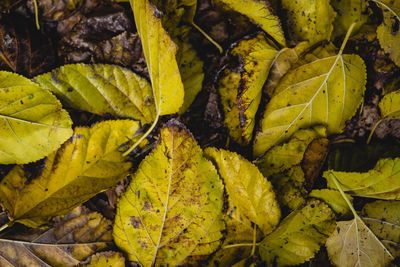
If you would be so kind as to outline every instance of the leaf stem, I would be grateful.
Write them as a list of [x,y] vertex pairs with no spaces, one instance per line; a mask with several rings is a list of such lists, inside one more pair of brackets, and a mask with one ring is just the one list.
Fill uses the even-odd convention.
[[366,143],[369,144],[376,129],[383,120],[382,118],[381,120],[380,120],[376,123],[371,131]]
[[33,0],[34,5],[35,17],[36,27],[39,31],[40,29],[39,19],[38,14],[38,7],[37,0]]
[[250,256],[251,258],[255,253],[256,248],[257,244],[256,242],[257,234],[257,228],[255,224],[254,223],[253,230],[253,245]]
[[3,225],[0,227],[0,232],[1,232],[8,227],[9,227],[9,223],[7,223]]
[[344,49],[349,39],[354,28],[356,24],[354,21],[349,28],[343,41],[341,47],[339,51],[339,55],[342,55]]
[[261,244],[259,243],[238,243],[236,244],[228,245],[221,248],[224,249],[239,247],[242,247],[257,246]]
[[329,173],[329,176],[333,181],[335,185],[339,191],[341,195],[349,207],[353,214],[355,218],[359,218],[359,217],[356,211],[348,198],[346,197],[345,193],[339,184],[335,176],[331,173]]
[[400,21],[400,19],[399,15],[395,12],[388,6],[382,2],[377,0],[369,0],[376,3],[377,4],[381,5],[389,11]]
[[191,23],[194,28],[195,28],[204,36],[218,49],[221,54],[223,53],[223,50],[221,46],[215,41],[206,33],[197,25],[193,22]]

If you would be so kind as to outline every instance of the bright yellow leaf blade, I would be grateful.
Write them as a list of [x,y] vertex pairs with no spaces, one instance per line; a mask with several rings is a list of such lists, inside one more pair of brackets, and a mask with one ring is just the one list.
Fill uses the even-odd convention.
[[136,261],[145,266],[155,265],[160,266],[174,266],[190,262],[191,260],[204,259],[218,248],[224,227],[222,220],[222,195],[223,187],[213,164],[203,157],[203,153],[191,134],[177,121],[171,120],[161,131],[159,142],[150,154],[142,161],[127,190],[119,200],[113,233],[114,239],[118,247],[128,254],[130,261]]
[[147,0],[130,0],[131,5],[134,13],[135,22],[142,44],[143,50],[146,60],[152,86],[156,101],[156,108],[160,115],[172,114],[178,112],[183,103],[184,97],[184,89],[176,59],[177,47],[163,27],[161,20],[162,14]]
[[308,63],[291,70],[284,76],[275,90],[275,94],[267,105],[262,121],[261,130],[256,136],[253,150],[254,156],[260,156],[273,146],[280,143],[289,137],[297,130],[301,128],[306,128],[318,124],[326,125],[328,134],[337,134],[344,128],[346,120],[350,119],[355,113],[362,101],[366,83],[366,68],[363,60],[358,55],[339,55],[315,59]]
[[383,97],[379,103],[379,107],[382,117],[387,118],[400,118],[400,90],[398,90],[387,94]]
[[112,234],[110,229],[112,222],[104,218],[101,214],[90,211],[84,207],[80,206],[64,216],[55,218],[56,223],[50,228],[46,230],[30,229],[26,229],[16,225],[5,233],[0,236],[0,266],[5,267],[24,266],[28,267],[35,266],[62,266],[69,267],[76,266],[82,261],[96,252],[100,250],[112,247]]
[[28,79],[17,74],[4,71],[0,71],[0,164],[22,164],[32,162],[43,158],[60,147],[62,143],[68,139],[72,134],[72,122],[67,112],[63,110],[61,105],[54,95],[39,86]]
[[110,114],[117,117],[130,118],[141,121],[143,123],[151,123],[155,118],[155,109],[153,96],[151,87],[146,79],[125,68],[114,65],[99,64],[93,65],[79,63],[66,65],[55,69],[48,73],[37,76],[33,79],[43,87],[51,91],[55,94],[68,106],[76,109],[82,110],[101,115]]
[[286,42],[279,18],[273,14],[269,4],[267,1],[249,0],[244,0],[240,1],[234,0],[218,0],[217,3],[219,2],[227,7],[248,17],[251,21],[260,26],[261,30],[262,29],[281,45],[285,47]]
[[125,143],[131,140],[139,128],[139,123],[134,121],[123,120],[119,121],[106,121],[96,124],[93,128],[79,127],[75,128],[74,135],[56,152],[48,156],[44,163],[44,168],[39,176],[28,183],[22,166],[16,166],[0,183],[0,204],[9,214],[12,221],[19,222],[31,227],[37,227],[47,222],[51,217],[63,214],[84,202],[100,192],[111,187],[126,176],[131,166],[131,162],[126,162],[120,151]]
[[219,173],[224,182],[226,190],[229,196],[229,209],[238,211],[239,216],[246,218],[257,225],[262,230],[265,235],[271,232],[279,222],[280,218],[280,210],[271,184],[260,172],[257,167],[237,154],[226,150],[213,148],[206,148],[205,155],[213,161],[216,165]]
[[333,24],[334,26],[333,37],[335,37],[346,34],[347,30],[348,30],[352,23],[356,23],[354,31],[358,31],[362,25],[366,22],[368,18],[367,1],[363,0],[349,0],[345,1],[337,0],[332,0],[331,3],[332,7],[338,12]]

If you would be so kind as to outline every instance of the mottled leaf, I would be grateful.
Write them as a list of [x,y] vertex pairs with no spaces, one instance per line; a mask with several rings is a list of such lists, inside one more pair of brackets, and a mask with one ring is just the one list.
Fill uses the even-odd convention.
[[398,90],[387,94],[381,99],[379,103],[379,107],[382,117],[387,118],[400,118],[400,90]]
[[255,116],[258,109],[261,98],[263,85],[267,79],[272,60],[277,52],[276,49],[269,45],[266,40],[264,34],[260,34],[253,38],[241,40],[228,54],[238,60],[224,70],[218,84],[222,104],[225,115],[225,122],[233,139],[240,144],[247,144],[251,141],[255,124]]
[[344,191],[354,196],[358,196],[381,199],[390,199],[395,200],[400,199],[400,158],[390,159],[392,158],[380,159],[373,169],[367,172],[362,173],[352,172],[342,172],[329,170],[329,171],[324,172],[323,177],[327,179],[329,188],[336,188],[331,175],[335,177]]
[[301,166],[303,171],[306,179],[306,187],[309,191],[312,189],[316,179],[319,175],[322,168],[324,164],[328,151],[329,140],[325,138],[314,139],[308,146],[304,154],[303,161],[302,159]]
[[[69,16],[80,7],[85,0],[36,0],[38,5],[39,14],[42,19],[59,21]],[[33,0],[28,0],[27,6],[34,12],[34,5]]]
[[394,257],[400,257],[400,201],[383,201],[379,200],[374,202],[365,204],[361,213],[361,217],[364,222],[381,241],[384,246],[389,250]]
[[89,261],[89,263],[81,265],[79,266],[92,267],[125,267],[125,259],[121,253],[119,253],[111,251],[105,251],[107,252],[102,252],[92,255]]
[[[338,216],[343,217],[347,217],[352,215],[351,211],[348,206],[348,205],[342,197],[339,191],[330,189],[321,189],[319,190],[313,190],[310,192],[309,197],[311,197],[319,199],[325,202]],[[350,202],[351,200],[352,202],[352,198],[350,195],[346,195]]]
[[184,97],[184,89],[176,59],[177,47],[162,26],[161,18],[162,14],[147,0],[130,0],[134,16],[137,29],[142,42],[143,51],[145,56],[152,86],[156,101],[156,110],[161,115],[172,114],[178,112],[183,103]]
[[63,110],[61,105],[54,95],[39,86],[28,79],[17,74],[4,71],[0,71],[0,164],[12,164],[16,163],[20,164],[32,162],[41,159],[60,147],[62,143],[68,139],[72,134],[71,126],[72,122],[67,112]]
[[266,234],[270,233],[280,221],[280,210],[270,183],[260,172],[257,167],[237,154],[226,150],[213,148],[207,148],[204,154],[214,162],[220,175],[224,182],[225,188],[229,197],[229,210],[237,211],[239,215],[254,223]]
[[280,266],[297,265],[305,262],[312,258],[326,239],[334,230],[334,214],[328,206],[318,200],[312,200],[302,209],[294,211],[282,221],[276,230],[262,241],[259,248],[262,259],[270,266]]
[[153,121],[155,117],[155,109],[151,86],[146,79],[125,68],[114,65],[96,64],[98,65],[78,64],[69,64],[53,70],[51,72],[37,76],[33,79],[43,87],[51,91],[55,94],[66,104],[71,107],[82,110],[101,115],[110,114],[115,116],[135,119],[145,123],[149,123]]
[[120,151],[125,143],[131,140],[139,128],[139,124],[134,121],[106,121],[98,123],[92,128],[80,127],[75,128],[74,135],[56,152],[48,156],[44,163],[44,167],[39,176],[28,182],[22,166],[15,166],[0,183],[0,204],[8,213],[11,221],[19,222],[31,227],[37,227],[47,222],[51,217],[64,214],[75,207],[85,202],[98,193],[111,187],[126,176],[131,166],[131,162],[126,162]]
[[212,163],[203,157],[203,153],[191,134],[180,124],[172,119],[161,131],[159,142],[150,154],[142,161],[129,186],[119,200],[113,233],[115,242],[129,257],[129,261],[135,261],[145,266],[153,265],[160,266],[190,263],[195,264],[191,260],[203,260],[218,248],[224,227],[222,220],[222,196],[223,186]]
[[346,34],[347,31],[353,22],[357,24],[354,27],[354,31],[358,31],[362,25],[366,22],[368,18],[367,7],[367,0],[349,0],[345,1],[339,0],[332,0],[331,3],[332,7],[336,10],[337,14],[336,18],[333,23],[334,27],[334,31],[333,33],[334,37]]
[[328,135],[339,133],[344,128],[346,120],[350,119],[355,113],[362,101],[366,82],[366,71],[364,61],[357,55],[343,55],[340,51],[337,55],[320,58],[313,56],[304,59],[308,60],[302,65],[289,71],[281,80],[275,90],[275,94],[267,105],[261,124],[261,131],[256,136],[253,150],[254,156],[260,156],[273,146],[280,143],[291,136],[296,130],[318,124],[326,125],[327,129]]
[[75,266],[88,257],[98,251],[112,246],[111,222],[98,213],[92,212],[82,206],[68,213],[67,215],[55,218],[55,225],[46,230],[29,229],[16,226],[7,231],[0,236],[0,265],[4,267],[27,267],[38,266],[42,267],[55,266]]
[[282,8],[287,11],[288,24],[290,32],[294,39],[301,41],[309,41],[311,45],[324,40],[330,40],[333,29],[333,22],[336,16],[336,13],[331,6],[329,0],[321,0],[317,1],[311,0],[303,0],[299,1],[287,0],[282,0]]

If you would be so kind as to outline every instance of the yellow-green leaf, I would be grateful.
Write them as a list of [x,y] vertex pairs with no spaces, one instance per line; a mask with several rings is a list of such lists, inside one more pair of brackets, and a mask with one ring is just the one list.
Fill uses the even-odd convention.
[[270,182],[261,174],[257,167],[236,153],[221,149],[211,148],[205,149],[205,155],[213,161],[216,165],[219,173],[224,182],[226,191],[229,196],[229,209],[233,211],[237,211],[239,215],[258,225],[265,235],[269,233],[276,227],[280,219],[280,210]]
[[29,182],[25,176],[23,166],[15,166],[0,183],[0,203],[3,208],[8,211],[10,219],[15,222],[19,222],[31,227],[37,227],[47,222],[51,217],[64,214],[75,207],[88,200],[98,193],[111,187],[126,176],[131,166],[131,162],[126,162],[120,151],[125,143],[133,139],[139,127],[138,121],[106,121],[98,123],[92,128],[80,127],[75,128],[74,135],[56,152],[48,156],[44,163],[44,168],[39,176]]
[[343,55],[340,51],[337,55],[320,58],[311,57],[309,62],[289,71],[281,80],[278,86],[275,90],[275,94],[267,105],[262,121],[261,130],[256,136],[253,151],[255,156],[260,156],[273,146],[280,143],[291,136],[295,131],[301,128],[306,128],[318,124],[326,125],[328,134],[337,134],[344,128],[346,120],[350,119],[355,113],[362,101],[366,82],[366,68],[363,60],[357,55]]
[[367,0],[348,0],[344,1],[340,0],[332,0],[331,4],[337,12],[336,18],[333,23],[334,27],[334,31],[333,33],[334,37],[346,34],[347,30],[348,30],[352,23],[356,23],[354,31],[358,31],[362,25],[366,22],[368,18],[367,7]]
[[121,253],[119,253],[112,251],[105,251],[107,252],[102,252],[92,255],[89,261],[89,263],[81,265],[79,266],[92,267],[125,267],[125,259]]
[[362,173],[352,172],[340,172],[331,170],[324,172],[323,177],[327,179],[328,183],[328,187],[336,189],[336,187],[332,178],[331,175],[335,177],[344,191],[354,196],[358,196],[381,199],[387,199],[396,200],[400,199],[400,158],[390,159],[392,158],[380,159],[373,169],[367,172]]
[[155,109],[151,86],[146,79],[125,68],[114,65],[99,64],[95,65],[83,64],[70,64],[55,69],[48,73],[37,76],[33,79],[43,87],[51,91],[59,97],[61,101],[70,107],[101,115],[110,114],[117,117],[131,118],[145,123],[149,123],[153,121],[155,117]]
[[285,46],[286,42],[279,18],[275,16],[268,2],[269,1],[249,0],[244,0],[240,1],[232,0],[218,0],[217,3],[220,3],[229,8],[239,13],[248,17],[252,22],[256,24],[268,34],[276,41],[281,45]]
[[378,6],[382,8],[383,14],[383,21],[381,25],[377,29],[377,36],[381,46],[385,51],[387,53],[389,53],[390,57],[397,66],[400,66],[400,49],[399,51],[400,43],[400,31],[398,26],[400,22],[400,2],[391,0],[371,0],[379,5]]
[[298,1],[288,0],[282,0],[282,8],[286,10],[290,32],[293,36],[293,37],[299,41],[309,41],[311,45],[324,40],[330,40],[333,29],[333,22],[336,16],[336,13],[331,6],[329,0],[302,0]]
[[135,261],[145,266],[155,265],[157,266],[178,265],[190,262],[192,258],[198,260],[206,258],[218,248],[224,227],[222,219],[222,201],[223,185],[213,164],[203,157],[203,153],[191,134],[177,121],[171,120],[161,131],[159,142],[150,154],[142,161],[129,186],[119,200],[113,233],[114,239],[118,247],[128,255],[130,261]]
[[372,231],[381,241],[384,246],[389,250],[394,257],[400,257],[400,201],[383,201],[379,200],[374,202],[365,204],[361,213],[361,218]]
[[261,257],[266,262],[268,266],[287,266],[300,264],[312,258],[329,235],[333,232],[335,224],[334,218],[334,214],[328,206],[318,200],[312,200],[302,209],[294,211],[282,221],[276,230],[262,241],[259,247]]
[[16,225],[8,231],[0,236],[0,266],[5,267],[29,267],[38,266],[42,267],[53,266],[75,266],[88,257],[100,250],[112,247],[112,235],[111,228],[112,222],[104,218],[101,214],[90,211],[81,205],[66,215],[55,218],[55,225],[46,230],[32,229],[22,228]]
[[61,105],[54,95],[39,86],[28,79],[17,74],[4,71],[0,71],[0,164],[22,164],[32,162],[43,158],[60,147],[62,143],[68,139],[72,134],[72,122],[67,112],[63,110]]
[[400,118],[400,90],[398,90],[387,94],[381,99],[379,103],[379,107],[382,117],[387,118]]
[[177,47],[163,27],[161,20],[162,14],[147,0],[130,0],[131,5],[134,13],[135,22],[137,30],[141,39],[143,50],[146,60],[152,86],[156,101],[156,110],[161,115],[172,114],[178,112],[183,103],[184,97],[184,89],[176,58]]
[[[319,199],[323,201],[339,216],[345,216],[347,217],[352,215],[351,210],[350,210],[348,205],[344,199],[342,197],[339,191],[330,189],[322,189],[318,190],[312,190],[309,195],[309,197],[311,197]],[[346,195],[350,202],[353,198],[350,195]]]
[[253,38],[240,41],[230,52],[230,56],[237,58],[237,62],[224,70],[223,75],[218,84],[225,117],[225,122],[233,139],[241,144],[247,144],[251,141],[255,124],[255,116],[258,109],[261,98],[263,85],[267,79],[271,64],[277,52],[275,48],[269,45],[264,34],[260,34]]

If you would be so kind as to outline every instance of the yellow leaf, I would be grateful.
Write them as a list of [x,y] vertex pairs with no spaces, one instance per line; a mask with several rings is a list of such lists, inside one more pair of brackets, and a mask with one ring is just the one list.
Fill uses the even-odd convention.
[[56,97],[28,79],[14,73],[0,71],[0,164],[22,164],[32,162],[43,158],[60,147],[62,143],[68,139],[72,134],[72,122],[67,112],[62,107]]
[[256,24],[268,34],[276,41],[281,45],[285,46],[286,42],[279,18],[273,14],[273,12],[268,2],[269,1],[247,0],[238,1],[236,0],[218,0],[217,3],[220,3],[227,7],[248,17],[252,22]]
[[88,257],[100,250],[112,247],[112,234],[110,228],[113,223],[103,217],[98,213],[90,211],[84,207],[80,206],[64,216],[55,218],[55,225],[46,230],[30,229],[26,229],[16,225],[4,234],[0,235],[0,266],[5,267],[10,267],[15,266],[22,267],[45,266],[75,266]]
[[80,265],[80,266],[91,267],[125,267],[125,259],[121,253],[119,253],[112,251],[107,251],[105,252],[97,253],[91,256],[89,263],[87,264]]
[[212,163],[203,157],[203,153],[191,134],[177,121],[171,120],[161,131],[158,144],[148,156],[142,161],[129,186],[119,200],[113,233],[114,239],[118,247],[127,253],[130,261],[135,261],[142,265],[172,266],[190,263],[192,259],[199,260],[206,258],[218,248],[224,227],[222,219],[222,200],[223,186]]
[[[342,197],[339,191],[330,189],[322,189],[318,190],[312,190],[309,195],[309,197],[311,197],[319,199],[325,202],[337,215],[342,216],[346,216],[346,217],[351,215],[351,211],[348,206],[344,199]],[[349,195],[346,195],[350,202],[354,199]]]
[[146,79],[125,68],[114,65],[99,64],[95,65],[83,64],[69,64],[53,70],[51,72],[37,76],[33,79],[43,87],[51,91],[59,97],[64,103],[73,108],[101,115],[110,114],[117,117],[130,118],[141,121],[143,123],[151,123],[155,118],[155,109],[151,86]]
[[398,90],[387,94],[381,99],[379,103],[379,107],[382,117],[387,118],[400,118],[400,90]]
[[176,59],[177,47],[164,29],[161,21],[162,13],[157,10],[148,0],[130,0],[131,5],[134,13],[135,22],[137,30],[141,39],[143,50],[146,60],[152,86],[156,101],[156,109],[159,115],[172,114],[178,112],[183,103],[184,97],[184,89]]
[[333,29],[333,22],[336,16],[336,13],[331,6],[329,0],[301,0],[297,1],[289,0],[282,0],[282,8],[286,10],[288,18],[289,28],[293,38],[299,41],[309,41],[311,45],[324,40],[330,40]]
[[362,101],[366,82],[366,68],[362,59],[357,55],[342,55],[343,46],[337,55],[314,59],[314,56],[309,62],[289,71],[280,81],[273,97],[267,105],[262,121],[261,130],[256,136],[254,144],[254,156],[260,156],[273,146],[280,143],[288,138],[297,130],[301,128],[306,128],[318,124],[326,125],[327,129],[328,135],[340,133],[344,127],[346,120],[350,119],[355,113]]
[[280,210],[271,184],[260,172],[257,167],[237,154],[226,150],[213,148],[206,148],[205,155],[213,161],[216,165],[219,173],[224,182],[226,190],[229,196],[229,210],[237,211],[239,215],[256,224],[266,234],[270,233],[276,226],[279,222],[280,218]]
[[22,166],[15,166],[0,183],[0,203],[3,208],[8,211],[10,219],[15,222],[19,222],[31,227],[37,227],[47,222],[51,217],[64,214],[75,207],[85,202],[98,193],[111,187],[126,176],[132,163],[126,162],[120,151],[125,143],[131,140],[139,128],[138,122],[132,121],[120,121],[106,121],[98,123],[92,128],[79,127],[75,128],[74,135],[56,152],[48,156],[44,163],[44,168],[39,176],[28,182]]
[[355,31],[358,31],[363,24],[367,22],[368,16],[367,5],[367,1],[363,0],[349,0],[345,1],[337,0],[332,0],[331,3],[332,7],[338,12],[333,24],[334,26],[333,37],[334,37],[346,34],[347,31],[351,24],[355,22],[356,23],[355,27]]

